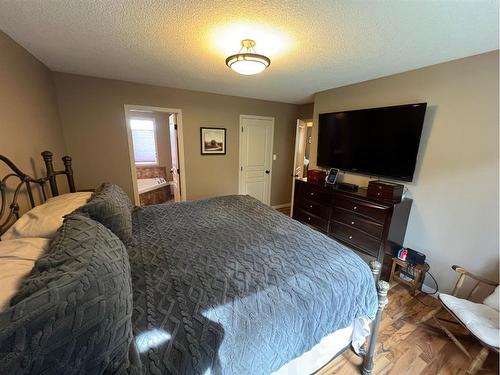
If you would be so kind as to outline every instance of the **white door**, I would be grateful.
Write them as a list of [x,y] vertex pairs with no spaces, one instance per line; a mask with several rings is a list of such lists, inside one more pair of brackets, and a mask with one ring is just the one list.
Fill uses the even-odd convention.
[[307,126],[306,122],[301,120],[297,120],[296,135],[294,157],[294,168],[292,174],[292,194],[290,215],[293,216],[293,205],[294,197],[295,179],[304,177],[304,158],[306,146],[307,136]]
[[266,204],[270,204],[271,181],[272,171],[272,159],[274,124],[274,118],[255,116],[250,116],[240,115],[240,171],[239,194],[247,194],[257,199]]
[[172,183],[171,188],[174,194],[175,203],[180,201],[180,180],[179,167],[178,144],[177,127],[176,114],[169,114],[169,129],[170,135],[171,153],[172,165],[171,172],[173,180]]

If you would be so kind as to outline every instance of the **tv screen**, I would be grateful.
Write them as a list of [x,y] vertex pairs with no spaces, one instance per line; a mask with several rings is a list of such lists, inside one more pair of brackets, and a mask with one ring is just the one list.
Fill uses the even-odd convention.
[[408,181],[412,181],[417,157],[422,129],[427,103],[414,104],[340,112],[319,114],[317,166],[336,168],[341,170]]

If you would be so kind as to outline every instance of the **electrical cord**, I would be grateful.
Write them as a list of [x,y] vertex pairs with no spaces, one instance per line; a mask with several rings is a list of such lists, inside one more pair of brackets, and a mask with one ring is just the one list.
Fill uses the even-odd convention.
[[[421,291],[419,292],[422,294],[427,295],[431,295],[429,296],[436,294],[438,291],[439,290],[437,281],[436,280],[432,274],[431,274],[428,269],[427,273],[433,280],[436,286],[435,287],[435,291],[432,293],[428,293]],[[424,305],[430,307],[432,307],[433,306],[426,303],[416,296],[414,298],[419,302]],[[429,268],[430,270],[430,265]]]
[[435,287],[435,291],[432,293],[426,293],[429,295],[433,295],[437,293],[439,288],[438,289],[438,284],[436,280],[433,276],[429,271],[430,270],[430,266],[429,265],[429,270],[428,269],[427,274],[429,274],[429,275],[433,280],[436,286]]

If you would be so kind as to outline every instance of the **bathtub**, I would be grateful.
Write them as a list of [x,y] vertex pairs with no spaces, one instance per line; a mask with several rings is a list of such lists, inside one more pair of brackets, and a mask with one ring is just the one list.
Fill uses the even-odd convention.
[[167,181],[163,178],[146,178],[144,179],[137,179],[137,181],[138,193],[141,194],[155,190],[164,187],[171,185],[171,182]]

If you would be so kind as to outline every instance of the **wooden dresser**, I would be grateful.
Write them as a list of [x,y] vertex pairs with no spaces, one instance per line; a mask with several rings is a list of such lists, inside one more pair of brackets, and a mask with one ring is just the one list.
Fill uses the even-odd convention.
[[367,196],[367,189],[360,188],[357,192],[344,191],[324,184],[315,184],[296,178],[295,183],[293,218],[306,224],[342,242],[351,248],[375,258],[383,264],[381,277],[388,280],[393,256],[395,252],[403,243],[412,202],[412,199],[405,199],[396,204]]

